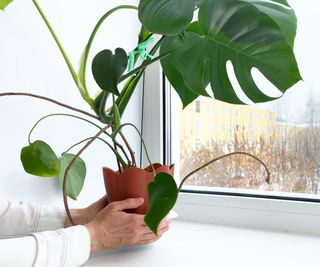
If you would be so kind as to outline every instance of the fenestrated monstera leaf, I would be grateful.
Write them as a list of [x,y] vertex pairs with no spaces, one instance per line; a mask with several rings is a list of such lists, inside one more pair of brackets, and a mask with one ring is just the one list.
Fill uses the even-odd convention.
[[[274,8],[277,12],[265,11],[261,0],[217,0],[213,1],[205,0],[199,8],[198,21],[194,23],[190,30],[174,40],[171,46],[172,51],[167,58],[181,75],[186,87],[199,94],[204,90],[207,84],[206,78],[208,72],[210,84],[216,99],[226,102],[238,104],[243,103],[236,94],[230,82],[226,68],[226,63],[230,60],[233,65],[237,79],[245,94],[254,102],[262,102],[274,99],[262,93],[256,85],[251,74],[251,69],[255,67],[280,90],[284,92],[301,79],[295,58],[292,49],[293,42],[290,33],[284,26],[280,27],[282,21],[295,21],[294,13],[287,12],[288,7],[284,8],[282,15],[289,18],[280,20],[281,4],[269,2],[269,8]],[[166,73],[166,64],[162,65]],[[271,17],[271,13],[278,14]]]
[[247,2],[251,4],[274,20],[278,24],[288,43],[293,47],[294,43],[294,39],[296,34],[297,23],[297,19],[295,14],[293,10],[289,5],[286,0],[273,0],[273,2],[281,3],[281,5],[259,0],[241,0],[239,1]]
[[[173,66],[170,60],[170,58],[166,57],[161,60],[162,67],[163,65],[163,70],[167,78],[170,82],[173,87],[177,92],[178,93],[184,108],[198,97],[200,95],[187,88],[183,81],[183,78],[179,71]],[[166,37],[162,45],[160,50],[160,54],[164,54],[170,50],[172,42],[175,38],[176,37]]]
[[4,10],[13,0],[0,0],[0,10]]
[[173,207],[177,199],[178,193],[177,186],[172,176],[166,173],[158,173],[155,177],[153,182],[148,185],[149,201],[149,208],[145,216],[145,222],[154,233],[157,234],[158,227],[160,223],[170,211]]
[[111,51],[107,49],[100,52],[94,57],[92,64],[92,72],[95,80],[101,89],[104,91],[118,95],[120,94],[118,90],[117,85],[121,76],[124,72],[126,70],[128,58],[126,52],[121,48],[116,48],[114,56]]
[[279,3],[288,7],[289,7],[289,5],[287,1],[285,0],[271,0],[271,1]]
[[142,23],[146,28],[152,32],[167,35],[175,35],[180,33],[184,31],[192,20],[195,7],[198,1],[199,0],[140,0],[139,7],[139,18]]

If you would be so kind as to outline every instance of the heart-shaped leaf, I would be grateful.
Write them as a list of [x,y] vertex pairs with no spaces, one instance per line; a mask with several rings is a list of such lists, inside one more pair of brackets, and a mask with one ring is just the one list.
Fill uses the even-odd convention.
[[109,92],[116,95],[120,95],[118,90],[117,85],[121,76],[124,72],[126,70],[128,58],[126,52],[121,48],[117,48],[114,55],[111,50],[104,50],[98,53],[94,58],[92,64],[92,72],[95,80],[99,86],[103,91]]
[[[81,191],[82,190],[86,174],[86,167],[85,163],[82,159],[78,157],[73,164],[70,169],[67,175],[67,183],[66,187],[68,196],[73,199],[76,200]],[[66,153],[65,152],[60,159],[60,165],[61,167],[59,175],[59,181],[62,187],[63,181],[66,169],[75,156],[76,155]]]
[[180,33],[184,31],[192,20],[195,7],[197,3],[197,0],[140,0],[139,7],[139,18],[142,23],[146,28],[152,32],[167,35],[175,35]]
[[170,211],[173,207],[177,199],[178,193],[177,187],[175,182],[172,176],[166,173],[158,173],[155,177],[154,181],[148,185],[149,203],[149,208],[144,218],[145,222],[154,233],[157,234],[158,227],[160,223]]
[[25,171],[30,174],[38,176],[47,177],[53,177],[58,176],[60,168],[60,164],[58,158],[50,146],[41,140],[38,140],[23,148],[21,150],[20,158],[23,165]]
[[0,10],[4,10],[13,0],[0,0]]
[[[244,93],[254,102],[262,102],[274,99],[262,93],[256,85],[251,74],[251,70],[254,66],[281,91],[284,92],[301,79],[295,58],[292,49],[292,45],[287,41],[286,36],[274,19],[263,12],[252,3],[262,2],[259,0],[249,1],[239,0],[219,0],[211,1],[205,0],[201,6],[199,12],[199,25],[191,27],[193,32],[187,32],[182,36],[173,41],[171,54],[167,57],[182,75],[184,84],[194,92],[203,91],[206,86],[207,71],[209,74],[209,79],[215,98],[225,102],[240,104],[243,103],[238,97],[229,79],[226,68],[226,63],[230,60],[233,65],[237,79]],[[194,33],[198,29],[202,30],[198,33]],[[289,16],[286,12],[283,16]]]

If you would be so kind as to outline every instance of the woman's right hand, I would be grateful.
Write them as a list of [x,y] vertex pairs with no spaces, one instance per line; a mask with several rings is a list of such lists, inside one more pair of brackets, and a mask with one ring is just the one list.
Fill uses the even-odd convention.
[[125,200],[113,202],[109,204],[97,214],[95,218],[92,221],[85,225],[89,230],[91,239],[91,252],[95,252],[103,250],[108,250],[121,248],[131,246],[145,245],[157,241],[162,235],[165,232],[169,229],[169,220],[162,221],[158,230],[158,235],[155,235],[144,222],[144,215],[127,213],[124,210],[136,208],[143,204],[144,198],[130,198]]

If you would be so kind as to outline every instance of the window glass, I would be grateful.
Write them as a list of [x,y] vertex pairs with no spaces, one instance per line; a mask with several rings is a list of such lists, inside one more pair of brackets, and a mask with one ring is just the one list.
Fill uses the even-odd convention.
[[[298,20],[298,27],[295,48],[295,52],[303,80],[290,89],[281,97],[277,100],[261,104],[235,105],[227,104],[208,98],[200,97],[180,113],[180,154],[179,169],[181,178],[197,167],[218,156],[235,151],[243,151],[251,153],[261,159],[268,167],[271,173],[271,180],[269,184],[265,182],[266,174],[264,167],[257,161],[247,156],[241,155],[235,155],[212,164],[189,178],[186,183],[187,187],[208,187],[237,188],[263,191],[301,193],[315,195],[320,193],[320,187],[319,183],[320,173],[320,86],[318,62],[320,58],[320,40],[314,20],[319,15],[320,1],[312,0],[307,2],[296,0],[288,1],[295,10]],[[270,95],[280,96],[279,92],[256,70],[253,70],[256,84]],[[232,76],[232,65],[228,63],[228,73]],[[231,82],[236,85],[235,78]]]

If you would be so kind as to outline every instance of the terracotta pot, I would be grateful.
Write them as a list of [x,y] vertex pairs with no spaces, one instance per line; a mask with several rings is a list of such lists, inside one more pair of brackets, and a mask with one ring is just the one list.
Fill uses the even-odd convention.
[[[128,198],[137,197],[143,197],[144,201],[143,205],[135,209],[126,211],[129,212],[141,214],[145,214],[148,209],[149,204],[148,201],[148,192],[147,188],[149,183],[154,179],[152,170],[151,165],[143,169],[135,167],[123,170],[122,173],[116,172],[111,169],[107,167],[103,167],[104,182],[109,202],[123,200]],[[158,173],[163,172],[168,173],[173,176],[174,170],[174,165],[169,166],[167,165],[162,165],[158,163],[154,163],[153,166],[157,174]]]

